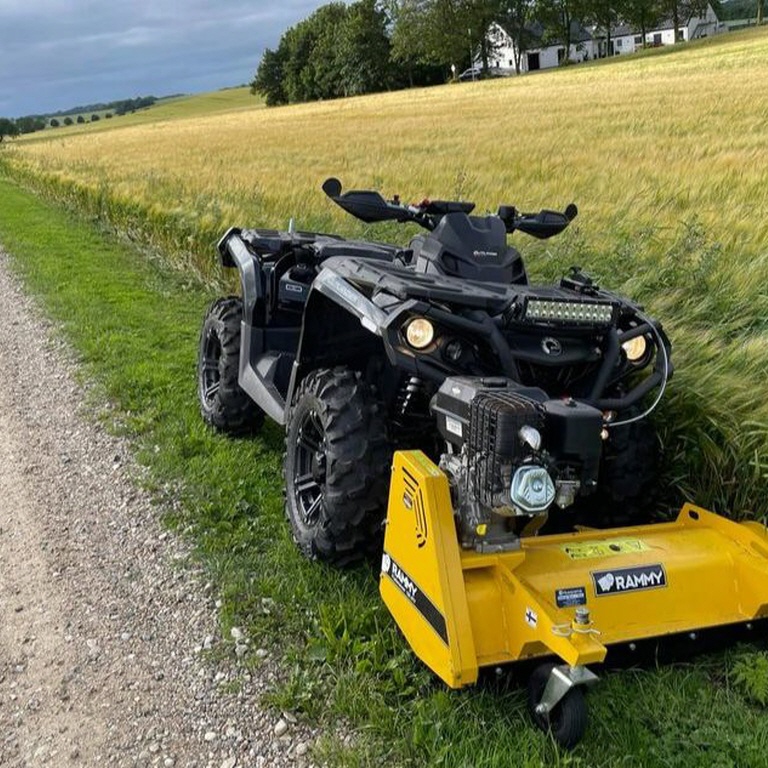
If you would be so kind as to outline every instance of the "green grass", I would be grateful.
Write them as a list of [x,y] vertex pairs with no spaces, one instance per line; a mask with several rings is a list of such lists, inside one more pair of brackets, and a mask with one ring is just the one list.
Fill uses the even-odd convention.
[[[414,659],[379,600],[375,575],[365,568],[344,574],[304,561],[295,550],[282,515],[280,457],[283,436],[272,426],[257,440],[227,440],[204,428],[197,412],[194,369],[199,322],[213,293],[194,280],[60,210],[40,201],[7,180],[0,180],[0,240],[12,254],[14,267],[77,351],[87,376],[94,381],[106,424],[130,436],[160,501],[167,501],[167,522],[189,536],[223,599],[221,618],[224,629],[235,624],[246,627],[256,646],[272,646],[279,659],[284,681],[268,698],[274,706],[291,710],[324,728],[318,756],[338,766],[426,766],[507,768],[511,766],[764,766],[768,747],[768,715],[760,705],[765,689],[765,658],[749,648],[711,655],[697,663],[610,673],[590,697],[592,722],[585,741],[571,755],[560,752],[527,721],[523,691],[512,676],[486,680],[476,688],[450,693]],[[353,747],[347,747],[333,735],[341,722],[355,731]]]
[[149,115],[153,121],[179,119],[183,118],[218,114],[236,111],[249,111],[263,106],[261,99],[254,97],[248,87],[236,87],[200,94],[179,97],[159,101],[153,106]]

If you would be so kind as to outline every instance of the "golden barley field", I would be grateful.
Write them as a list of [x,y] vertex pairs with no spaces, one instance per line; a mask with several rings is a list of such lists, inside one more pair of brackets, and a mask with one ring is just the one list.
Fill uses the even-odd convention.
[[111,222],[117,228],[158,246],[174,262],[213,280],[213,241],[229,225],[283,227],[292,216],[299,227],[391,238],[396,228],[363,228],[327,201],[318,188],[326,176],[337,175],[347,187],[378,187],[385,195],[400,194],[406,199],[462,197],[476,202],[480,211],[506,202],[528,211],[576,202],[581,212],[570,232],[541,246],[516,235],[533,277],[553,277],[577,262],[607,286],[639,298],[662,320],[672,336],[678,371],[660,418],[669,459],[668,482],[703,502],[739,513],[768,513],[768,171],[768,29],[728,35],[676,48],[519,77],[270,109],[241,89],[223,92],[196,112],[193,99],[178,108],[96,127],[84,126],[20,140],[0,152],[5,171]]
[[[191,108],[149,123],[153,111],[138,116],[140,124],[95,131],[80,127],[42,141],[18,142],[13,160],[36,172],[94,187],[105,186],[120,200],[170,212],[182,208],[193,218],[222,216],[221,223],[274,225],[295,214],[308,220],[332,218],[342,222],[317,192],[320,182],[331,173],[353,186],[377,185],[407,197],[462,195],[489,209],[504,201],[528,208],[577,200],[582,210],[581,228],[609,246],[615,226],[673,228],[696,215],[726,247],[753,254],[765,247],[768,231],[766,171],[768,163],[768,33],[762,32],[716,39],[664,56],[645,56],[490,82],[473,83],[265,110],[254,97],[252,110],[243,107],[242,90],[219,93],[219,113],[197,116]],[[227,97],[232,100],[232,112],[224,111]]]

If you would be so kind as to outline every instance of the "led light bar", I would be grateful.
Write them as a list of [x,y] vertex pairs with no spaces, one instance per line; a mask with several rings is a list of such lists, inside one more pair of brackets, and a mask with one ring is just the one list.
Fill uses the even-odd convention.
[[611,303],[579,302],[563,300],[546,300],[530,298],[527,301],[524,316],[526,320],[533,322],[539,321],[557,323],[596,325],[610,325],[613,319],[614,309]]

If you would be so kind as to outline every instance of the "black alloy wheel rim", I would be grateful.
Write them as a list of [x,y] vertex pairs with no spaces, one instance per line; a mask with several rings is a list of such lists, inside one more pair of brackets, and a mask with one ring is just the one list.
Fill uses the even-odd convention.
[[203,347],[201,377],[201,384],[203,397],[207,405],[210,407],[219,390],[221,379],[219,364],[221,359],[222,349],[220,341],[217,334],[211,328],[205,336]]
[[308,409],[301,417],[294,448],[294,496],[298,510],[305,525],[312,526],[318,522],[323,502],[324,488],[326,480],[327,465],[324,429],[319,416],[314,409]]

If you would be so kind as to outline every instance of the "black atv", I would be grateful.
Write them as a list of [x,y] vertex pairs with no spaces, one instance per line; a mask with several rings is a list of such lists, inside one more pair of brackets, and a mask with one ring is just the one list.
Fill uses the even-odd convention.
[[592,525],[637,522],[653,497],[657,478],[658,448],[655,430],[646,418],[660,400],[672,371],[669,342],[660,325],[645,315],[638,305],[602,289],[576,266],[556,285],[530,285],[519,252],[507,244],[507,234],[519,231],[543,239],[562,232],[578,213],[575,206],[528,215],[503,205],[496,215],[474,216],[472,203],[426,200],[414,206],[386,200],[376,191],[343,192],[340,181],[328,178],[322,189],[334,202],[364,222],[415,222],[428,231],[403,247],[299,231],[229,229],[217,246],[223,266],[239,269],[243,296],[218,299],[209,309],[201,332],[198,373],[202,418],[217,429],[238,435],[259,430],[266,415],[286,429],[285,479],[287,516],[298,544],[306,555],[338,564],[351,563],[379,550],[393,450],[419,448],[441,466],[451,479],[462,545],[486,549],[512,547],[519,533],[537,528],[548,518],[571,523],[586,517]]

